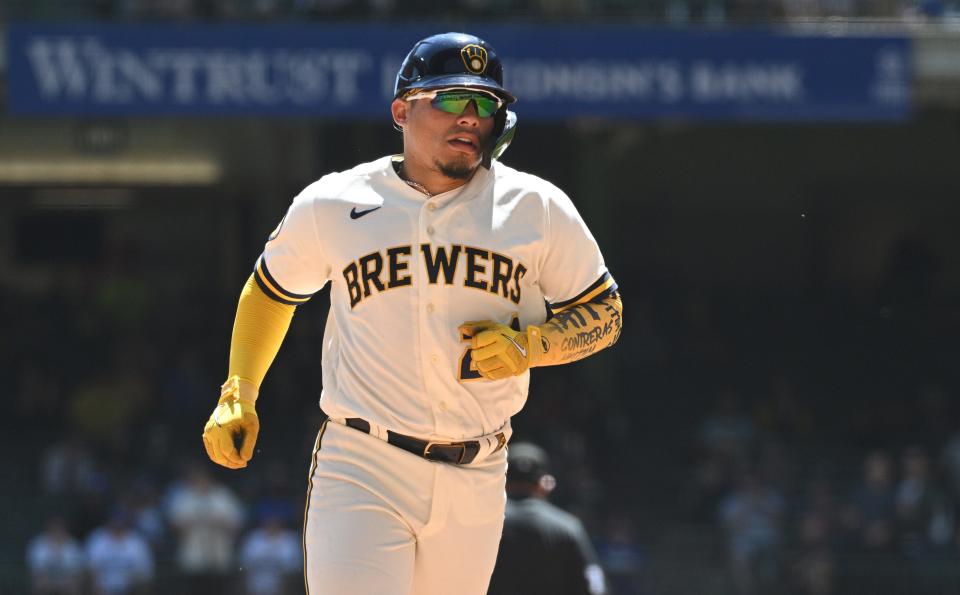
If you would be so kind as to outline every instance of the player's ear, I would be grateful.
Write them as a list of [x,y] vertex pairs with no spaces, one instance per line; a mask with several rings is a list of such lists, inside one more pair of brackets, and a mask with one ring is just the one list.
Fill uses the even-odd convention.
[[410,106],[409,103],[401,99],[395,99],[391,105],[391,112],[394,123],[401,128],[406,124],[408,112]]

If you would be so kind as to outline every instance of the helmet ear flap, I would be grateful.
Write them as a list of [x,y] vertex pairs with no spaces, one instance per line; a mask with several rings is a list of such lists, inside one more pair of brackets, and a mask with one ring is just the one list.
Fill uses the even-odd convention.
[[494,126],[493,131],[484,149],[483,156],[481,163],[485,168],[489,169],[491,165],[492,159],[498,159],[506,150],[512,141],[515,134],[517,122],[517,115],[503,106],[494,116]]
[[492,136],[494,138],[498,138],[502,133],[505,127],[507,118],[507,111],[506,106],[500,108],[494,116],[494,124]]

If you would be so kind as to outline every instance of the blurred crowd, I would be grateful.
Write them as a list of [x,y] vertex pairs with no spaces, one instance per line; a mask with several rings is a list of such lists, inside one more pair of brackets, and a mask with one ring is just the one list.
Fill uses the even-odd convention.
[[[537,371],[526,408],[514,419],[515,439],[539,443],[550,453],[558,482],[552,500],[583,519],[615,595],[706,592],[742,595],[918,595],[960,583],[960,417],[955,318],[950,294],[938,289],[940,272],[949,261],[917,237],[894,242],[874,286],[847,291],[838,285],[791,287],[694,285],[628,264],[630,238],[607,233],[630,315],[618,347],[579,364]],[[215,250],[196,249],[198,238],[147,249],[161,230],[122,234],[119,226],[89,259],[47,267],[50,275],[19,275],[0,284],[7,340],[0,343],[0,371],[11,383],[1,426],[5,435],[5,539],[0,544],[0,582],[19,592],[53,593],[222,592],[276,594],[300,592],[300,531],[310,452],[319,424],[320,346],[327,299],[323,292],[301,307],[257,402],[263,425],[254,461],[240,473],[218,468],[206,460],[199,435],[223,381],[232,319],[246,267],[229,275],[235,282],[219,289],[208,274],[219,266]],[[222,218],[223,205],[200,203],[165,207],[200,222]],[[66,261],[74,249],[67,243],[57,258]]]
[[[26,556],[33,593],[80,594],[85,592],[114,595],[152,592],[202,593],[231,592],[264,595],[296,592],[301,578],[302,558],[299,533],[290,528],[295,518],[292,499],[265,495],[247,508],[231,489],[213,480],[205,465],[193,465],[161,493],[145,480],[127,487],[119,494],[104,493],[104,486],[99,486],[95,462],[77,443],[52,447],[42,462],[45,493],[77,502],[66,508],[69,522],[59,515],[47,518],[45,529],[28,543]],[[154,576],[158,561],[166,565],[163,577]]]
[[[4,420],[5,431],[22,450],[7,452],[12,477],[23,477],[3,497],[11,512],[7,533],[18,536],[20,552],[0,552],[1,583],[18,592],[53,594],[203,593],[232,592],[262,595],[302,592],[300,532],[309,446],[320,424],[315,392],[299,400],[276,398],[266,409],[277,418],[272,449],[258,457],[256,472],[232,475],[206,461],[199,436],[225,363],[230,321],[236,300],[202,287],[194,295],[204,309],[183,302],[185,277],[164,285],[156,262],[144,263],[139,245],[123,242],[112,245],[97,263],[65,264],[42,290],[2,289],[0,300],[6,313],[18,312],[9,322],[9,332],[21,340],[0,347],[0,367],[14,379],[11,415]],[[278,376],[296,376],[298,360],[294,357]],[[19,573],[25,555],[28,578]],[[291,333],[289,344],[297,345],[297,333]],[[320,371],[312,366],[304,377]]]
[[[583,518],[615,595],[684,592],[682,581],[715,567],[730,582],[723,593],[776,595],[887,594],[923,593],[918,585],[957,581],[955,559],[960,552],[960,423],[953,367],[938,347],[950,332],[939,321],[926,278],[937,270],[936,260],[919,247],[896,252],[874,303],[826,300],[814,309],[797,294],[766,295],[756,291],[696,290],[651,277],[644,295],[630,295],[631,321],[621,345],[595,367],[583,364],[538,373],[527,408],[515,419],[516,437],[539,442],[551,453],[559,482],[553,501]],[[236,291],[219,293],[152,263],[132,241],[110,246],[98,262],[62,272],[42,291],[6,286],[0,295],[3,312],[17,312],[6,332],[19,341],[0,343],[0,369],[12,382],[11,408],[1,423],[17,438],[9,475],[18,478],[4,498],[12,513],[2,567],[5,579],[17,584],[16,560],[26,559],[34,593],[212,593],[229,584],[232,592],[262,595],[300,592],[300,527],[310,449],[320,421],[318,408],[320,335],[326,307],[323,293],[301,309],[265,386],[259,409],[265,425],[253,464],[242,472],[226,472],[205,460],[199,437],[223,374]],[[694,536],[677,543],[679,526],[695,527]]]
[[461,0],[440,4],[423,0],[368,0],[360,2],[349,0],[71,0],[64,2],[48,0],[13,0],[7,10],[7,18],[78,18],[116,20],[186,21],[360,19],[386,20],[427,19],[438,21],[457,19],[489,19],[578,21],[585,18],[598,20],[630,18],[641,22],[696,23],[758,23],[783,20],[841,18],[915,21],[960,16],[960,0],[583,0]]
[[[903,407],[903,430],[922,424],[928,436],[890,435],[884,446],[818,443],[818,421],[794,385],[781,378],[769,395],[751,411],[736,391],[722,391],[713,409],[700,423],[698,434],[699,456],[689,478],[687,504],[693,518],[715,522],[735,593],[793,593],[813,595],[852,593],[937,593],[959,577],[955,562],[960,549],[960,427],[951,395],[939,384],[919,387],[912,399],[916,408]],[[855,437],[857,420],[849,420],[851,437]],[[876,411],[863,410],[862,416],[876,415]]]
[[[238,272],[235,290],[219,292],[186,273],[166,270],[161,256],[147,254],[134,239],[110,243],[95,261],[59,265],[55,274],[35,284],[2,285],[0,307],[11,316],[6,331],[20,340],[0,344],[0,370],[13,382],[9,413],[0,422],[17,447],[6,452],[9,477],[20,477],[1,498],[11,513],[0,548],[0,582],[18,591],[42,594],[243,593],[266,595],[302,593],[301,527],[311,447],[322,420],[317,401],[320,390],[320,340],[327,303],[324,292],[302,307],[266,382],[258,408],[264,424],[253,463],[241,472],[222,470],[206,460],[199,433],[216,400],[226,361],[231,324],[244,274]],[[624,587],[623,593],[635,592],[640,551],[629,524],[610,519],[611,534],[598,533],[597,545]],[[560,473],[576,495],[580,481],[575,474]]]

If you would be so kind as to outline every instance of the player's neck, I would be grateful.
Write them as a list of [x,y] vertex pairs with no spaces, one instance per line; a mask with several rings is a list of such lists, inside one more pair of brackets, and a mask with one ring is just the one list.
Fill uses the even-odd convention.
[[434,169],[424,166],[405,156],[400,165],[398,173],[410,186],[430,197],[455,189],[466,184],[472,178],[472,174],[466,179],[451,178]]

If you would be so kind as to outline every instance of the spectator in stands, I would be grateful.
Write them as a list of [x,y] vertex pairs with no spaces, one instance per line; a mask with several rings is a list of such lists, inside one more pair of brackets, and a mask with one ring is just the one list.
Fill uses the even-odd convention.
[[797,548],[792,558],[793,583],[796,593],[804,595],[828,595],[835,592],[837,578],[836,535],[839,513],[833,487],[823,466],[806,482],[797,525],[796,544]]
[[178,535],[177,562],[184,582],[180,594],[195,593],[202,595],[218,592],[223,586],[226,574],[233,569],[233,554],[237,535],[243,522],[243,510],[239,501],[229,489],[214,482],[205,467],[193,464],[188,470],[184,481],[173,488],[168,500],[168,519]]
[[816,517],[824,530],[826,541],[832,543],[836,541],[841,515],[840,504],[837,499],[835,487],[828,474],[826,467],[822,465],[811,473],[804,486],[802,503],[799,508],[799,517],[802,519],[809,516]]
[[246,595],[281,595],[294,592],[298,588],[302,590],[302,559],[301,540],[299,535],[285,526],[284,519],[277,515],[268,514],[263,517],[260,526],[248,534],[241,544],[239,555]]
[[824,17],[851,17],[857,14],[856,0],[820,0],[820,15]]
[[757,403],[754,417],[757,421],[758,429],[770,439],[790,443],[809,435],[814,425],[808,401],[800,392],[795,381],[786,374],[781,374],[773,377],[770,384],[769,394]]
[[205,375],[202,357],[197,347],[191,346],[176,354],[175,362],[164,378],[161,391],[161,402],[164,409],[163,415],[176,430],[180,424],[174,422],[187,414],[194,415],[203,415],[198,403],[202,402],[205,389],[209,380]]
[[122,511],[113,514],[105,526],[94,531],[89,538],[86,547],[87,563],[95,595],[141,595],[148,592],[154,569],[154,560],[148,544],[140,535],[130,529],[129,519]]
[[121,497],[120,506],[130,520],[132,528],[146,539],[155,553],[163,546],[166,536],[166,530],[165,519],[158,503],[154,489],[151,483],[146,480],[138,480]]
[[828,595],[834,592],[836,568],[836,559],[832,550],[829,519],[823,513],[811,510],[807,512],[801,517],[798,529],[799,551],[794,563],[794,582],[797,592],[806,595]]
[[752,420],[745,411],[740,393],[733,389],[726,389],[718,395],[713,413],[704,418],[700,428],[699,438],[708,455],[736,464],[745,460],[756,436],[756,429]]
[[32,595],[80,595],[83,582],[84,560],[82,551],[78,543],[69,533],[63,519],[56,517],[48,521],[45,531],[34,538],[30,543],[27,550],[27,564],[30,572]]
[[713,519],[720,499],[730,490],[735,479],[745,465],[756,437],[756,428],[752,419],[745,413],[740,393],[733,389],[724,389],[715,399],[713,411],[706,415],[701,422],[698,431],[698,440],[701,452],[694,472],[691,493],[691,507],[701,520]]
[[641,582],[645,561],[645,555],[637,541],[633,520],[622,511],[613,511],[607,516],[603,533],[598,541],[597,550],[601,565],[605,571],[609,593],[620,594],[632,594],[641,592]]
[[49,446],[44,453],[40,463],[40,473],[44,492],[49,495],[69,497],[89,490],[99,482],[95,463],[84,440],[78,434],[71,434],[66,438]]
[[148,408],[154,406],[151,396],[152,386],[142,351],[143,342],[131,341],[119,347],[112,354],[111,361],[102,367],[99,373],[79,385],[69,398],[70,424],[111,459],[122,460],[136,450],[129,448],[137,428],[135,424],[145,418],[144,413]]
[[755,473],[745,471],[735,489],[720,502],[719,517],[727,536],[731,572],[739,592],[743,594],[765,592],[762,586],[773,584],[778,574],[778,552],[781,540],[782,521],[785,510],[785,500],[779,491]]
[[[296,521],[302,521],[302,493],[295,492],[296,496],[291,496],[291,486],[297,486],[297,482],[291,479],[288,468],[282,461],[263,461],[264,467],[262,474],[262,485],[258,491],[262,494],[253,504],[250,511],[252,517],[258,519],[275,518],[286,526]],[[295,505],[299,505],[299,511]]]
[[50,496],[66,517],[70,525],[77,535],[83,537],[101,524],[108,514],[111,497],[109,493],[110,487],[106,474],[91,452],[86,441],[78,434],[70,434],[65,439],[54,443],[45,450],[40,462],[39,472],[44,494]]
[[901,478],[896,490],[895,497],[898,535],[903,552],[912,557],[920,556],[928,552],[932,546],[943,546],[953,538],[952,515],[945,497],[934,483],[930,475],[930,463],[927,455],[920,447],[910,447],[903,453]]
[[960,428],[958,428],[948,439],[942,449],[940,461],[944,475],[947,489],[952,500],[955,506],[960,507]]
[[846,529],[851,535],[855,547],[869,551],[885,551],[893,546],[896,517],[896,510],[893,465],[889,455],[882,450],[869,454],[863,464],[863,476],[861,482],[855,489],[844,513],[843,521]]

